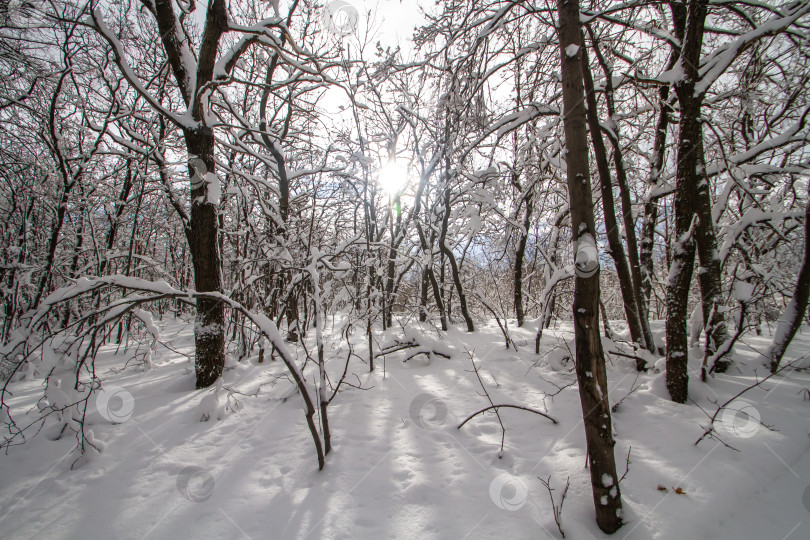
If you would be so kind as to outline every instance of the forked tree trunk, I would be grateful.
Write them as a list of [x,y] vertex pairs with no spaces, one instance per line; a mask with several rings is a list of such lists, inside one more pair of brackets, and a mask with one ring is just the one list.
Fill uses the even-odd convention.
[[[600,51],[598,40],[591,28],[587,27],[593,46],[594,51],[605,77],[604,92],[608,118],[613,125],[613,130],[606,130],[613,150],[614,165],[616,173],[616,180],[619,190],[629,266],[635,311],[638,315],[641,333],[643,340],[638,341],[642,346],[650,351],[654,351],[654,341],[650,327],[646,306],[642,299],[641,274],[636,233],[636,225],[632,207],[632,202],[622,150],[619,140],[619,127],[615,120],[616,113],[614,104],[613,73],[612,68]],[[640,370],[644,369],[646,362],[638,361],[636,367]],[[591,73],[586,63],[587,71]]]
[[[220,181],[215,176],[215,137],[212,128],[204,123],[210,112],[208,101],[211,90],[207,86],[213,80],[220,39],[228,27],[226,0],[212,0],[208,3],[203,32],[197,57],[196,72],[188,72],[194,66],[186,60],[191,53],[180,32],[181,24],[169,0],[155,0],[152,12],[156,20],[164,50],[178,86],[195,125],[183,128],[189,163],[191,212],[186,232],[194,271],[195,289],[200,292],[221,292],[222,286],[218,218],[218,201],[209,200],[209,184]],[[212,385],[222,373],[224,366],[225,319],[223,303],[207,298],[197,300],[197,318],[195,328],[195,368],[197,389]]]
[[581,59],[583,43],[581,37],[579,1],[575,0],[558,0],[559,35],[561,55],[567,175],[571,214],[571,221],[577,265],[573,310],[575,324],[576,366],[591,474],[592,491],[597,523],[602,531],[610,535],[622,526],[622,504],[613,452],[614,443],[604,357],[599,332],[599,268],[595,245],[596,231],[590,182],[583,79]]
[[[727,341],[728,335],[724,314],[720,308],[722,300],[721,263],[718,253],[716,236],[712,214],[712,203],[708,178],[702,173],[697,179],[695,195],[695,211],[697,218],[695,230],[697,250],[700,267],[698,278],[700,288],[707,348],[705,355],[711,358],[721,345]],[[701,171],[705,171],[702,127],[699,123],[698,128],[699,132],[697,140],[699,147],[697,151]],[[719,360],[709,368],[713,371],[724,372],[731,363],[727,360]]]
[[[440,249],[448,259],[450,264],[452,280],[459,297],[459,304],[466,326],[468,332],[474,332],[474,324],[468,309],[466,298],[460,276],[460,270],[454,254],[447,243],[447,235],[451,210],[449,187],[446,187],[444,194],[444,213],[442,221],[441,234],[439,240]],[[449,312],[449,301],[447,303]]]
[[[441,288],[435,274],[432,259],[432,250],[420,222],[416,222],[416,228],[423,253],[427,255],[428,261],[425,265],[424,270],[432,290],[440,316],[441,327],[443,331],[448,331],[448,319],[444,302],[442,298]],[[418,210],[420,202],[418,197],[415,209]],[[415,210],[414,215],[418,214]]]
[[[271,58],[265,80],[265,88],[262,93],[259,110],[260,116],[260,129],[262,142],[275,161],[277,168],[279,199],[278,205],[281,227],[271,221],[271,228],[279,235],[285,235],[287,231],[289,212],[290,184],[285,157],[279,143],[286,135],[289,124],[289,118],[292,114],[292,107],[288,104],[288,121],[278,141],[273,140],[268,132],[267,107],[271,93],[274,72],[278,65],[278,53],[274,53]],[[288,324],[287,341],[295,343],[299,341],[300,335],[299,310],[297,294],[291,289],[283,309]],[[285,289],[292,277],[290,272],[282,272],[279,277],[281,290]],[[287,34],[283,33],[281,38],[283,46],[287,39]]]
[[[59,174],[61,181],[59,197],[46,252],[46,256],[36,291],[31,307],[37,307],[47,289],[52,276],[56,252],[67,209],[70,192],[77,183],[76,179],[71,177],[69,169],[57,151],[56,154]],[[68,69],[59,77],[53,92],[53,96],[50,103],[50,120],[49,125],[51,137],[56,142],[59,138],[55,120],[56,116],[55,112],[62,87],[67,76]]]
[[[216,204],[208,199],[208,182],[217,181],[213,174],[215,170],[214,153],[214,135],[212,129],[203,127],[193,131],[189,129],[184,133],[188,152],[190,157],[189,172],[191,179],[191,209],[190,224],[187,233],[194,272],[195,289],[200,292],[218,292],[222,290],[222,282],[218,236],[218,209]],[[224,366],[225,317],[223,304],[215,300],[200,297],[197,301],[197,313],[195,329],[196,362],[195,360],[196,388],[204,388],[212,385],[221,376]],[[205,172],[197,170],[201,162],[205,165]]]
[[119,195],[114,214],[108,214],[109,227],[106,238],[104,256],[99,262],[98,276],[103,276],[107,270],[108,256],[115,244],[117,232],[120,225],[122,216],[126,208],[126,204],[129,198],[130,193],[134,183],[135,176],[132,169],[131,160],[127,160],[127,170],[121,191]]

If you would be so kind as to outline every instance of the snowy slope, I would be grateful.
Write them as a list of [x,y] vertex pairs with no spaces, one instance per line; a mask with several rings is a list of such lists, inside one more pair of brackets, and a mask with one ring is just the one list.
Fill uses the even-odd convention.
[[[72,471],[74,437],[51,441],[48,429],[0,458],[0,528],[3,538],[398,538],[559,538],[548,494],[538,478],[550,476],[558,498],[569,475],[571,484],[562,513],[567,538],[603,538],[594,521],[578,395],[564,344],[572,336],[570,326],[544,333],[542,356],[532,354],[533,330],[513,330],[513,338],[526,345],[517,353],[505,349],[498,329],[492,324],[471,335],[453,329],[443,340],[453,358],[402,362],[402,352],[392,356],[371,375],[358,359],[352,362],[349,381],[366,389],[347,387],[330,406],[334,449],[320,473],[299,402],[279,362],[231,361],[221,390],[193,390],[192,351],[191,327],[178,320],[161,325],[161,337],[151,371],[123,363],[133,355],[108,346],[96,366],[110,398],[114,385],[124,390],[89,417],[95,437],[106,445],[104,452]],[[706,385],[692,379],[689,393],[696,403],[677,405],[668,401],[662,373],[635,375],[633,359],[611,356],[609,370],[611,402],[623,400],[614,416],[617,467],[622,474],[631,445],[629,473],[621,484],[627,523],[613,538],[810,538],[810,401],[803,400],[801,388],[810,388],[809,374],[794,371],[743,396],[771,431],[738,417],[724,417],[718,432],[737,452],[710,438],[695,446],[708,419],[699,406],[713,414],[712,400],[724,401],[764,373],[754,351],[766,348],[768,337],[750,337],[737,347],[738,368]],[[506,432],[505,453],[500,454],[501,427],[493,414],[478,416],[459,430],[455,427],[469,415],[487,405],[466,351],[472,352],[493,401],[544,409],[561,424],[523,411],[501,410]],[[12,411],[19,415],[32,408],[42,391],[41,379],[13,382]],[[797,357],[810,348],[810,332],[797,335],[788,357]],[[337,359],[329,367],[334,379],[344,367]],[[115,425],[106,418],[116,411],[125,413]],[[210,422],[199,422],[203,409],[213,413]],[[132,395],[131,416],[123,398]]]

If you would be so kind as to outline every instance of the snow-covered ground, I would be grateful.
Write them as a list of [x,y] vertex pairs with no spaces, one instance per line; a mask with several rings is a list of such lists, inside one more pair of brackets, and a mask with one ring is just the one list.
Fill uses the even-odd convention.
[[[96,440],[103,442],[105,451],[72,471],[74,436],[55,440],[49,427],[0,458],[0,535],[4,538],[267,538],[436,539],[487,538],[559,538],[548,493],[538,478],[549,478],[558,501],[568,476],[571,484],[561,513],[567,539],[603,538],[594,521],[579,400],[565,341],[572,337],[570,325],[544,333],[542,356],[533,355],[533,327],[512,331],[521,351],[506,350],[496,325],[485,326],[472,335],[453,329],[443,341],[453,357],[402,361],[404,352],[391,355],[369,375],[367,366],[354,358],[347,380],[362,389],[345,386],[330,407],[334,449],[320,472],[301,406],[280,362],[230,361],[218,401],[223,407],[207,422],[200,422],[201,411],[212,408],[214,389],[194,391],[191,325],[177,320],[161,324],[161,342],[149,371],[136,362],[121,370],[132,354],[107,347],[95,366],[106,387],[88,419]],[[662,373],[636,374],[633,359],[611,355],[608,369],[611,402],[622,401],[614,415],[617,468],[622,475],[630,451],[630,469],[621,484],[627,524],[612,537],[638,539],[763,538],[810,538],[810,401],[805,400],[810,374],[798,371],[774,378],[743,395],[748,415],[720,414],[717,434],[736,451],[711,438],[694,445],[701,434],[716,406],[766,374],[756,355],[770,340],[750,335],[737,347],[735,368],[705,385],[692,375],[689,405],[669,402]],[[489,404],[473,372],[469,351],[493,400],[546,410],[560,425],[528,412],[504,409],[500,413],[506,429],[505,452],[500,452],[501,429],[494,414],[479,415],[459,430],[461,420]],[[42,394],[41,377],[12,383],[12,413],[22,418]],[[794,339],[787,361],[810,350],[810,333],[806,330]],[[329,368],[334,381],[342,370],[342,360],[334,359]],[[345,350],[327,352],[345,359]],[[757,415],[772,431],[754,422]]]

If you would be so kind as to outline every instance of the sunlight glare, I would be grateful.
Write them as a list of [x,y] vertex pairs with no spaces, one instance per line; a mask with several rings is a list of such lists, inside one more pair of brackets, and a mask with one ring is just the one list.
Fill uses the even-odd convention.
[[388,194],[393,196],[399,194],[406,185],[408,181],[408,173],[407,168],[403,165],[394,161],[389,161],[378,171],[378,183],[383,190]]

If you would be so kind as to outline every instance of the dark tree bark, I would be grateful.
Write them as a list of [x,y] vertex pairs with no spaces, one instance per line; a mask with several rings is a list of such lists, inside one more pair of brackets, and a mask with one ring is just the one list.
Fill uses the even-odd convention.
[[[85,209],[81,208],[79,215],[79,220],[76,232],[76,241],[74,248],[71,264],[68,273],[69,279],[75,279],[78,277],[77,272],[83,246],[84,236],[85,214]],[[70,303],[65,305],[65,311],[62,320],[62,327],[66,328],[69,323],[71,314]],[[83,199],[81,205],[85,204]]]
[[[200,128],[195,130],[189,130],[184,133],[189,156],[195,156],[189,163],[189,172],[191,176],[191,217],[187,234],[194,271],[195,289],[199,292],[220,292],[222,288],[221,264],[218,237],[218,206],[208,200],[208,182],[198,180],[199,172],[194,169],[202,160],[210,175],[215,170],[214,155],[215,141],[213,131],[209,128]],[[195,345],[196,349],[195,366],[197,388],[204,388],[212,385],[221,376],[224,366],[225,321],[224,306],[221,302],[207,298],[199,298],[197,302],[197,314],[195,328]]]
[[685,403],[688,396],[688,362],[687,307],[695,254],[695,203],[698,178],[697,167],[699,160],[701,130],[699,120],[702,97],[695,94],[707,7],[706,0],[691,0],[688,9],[685,37],[681,55],[684,77],[675,87],[680,105],[680,126],[677,153],[676,189],[674,198],[675,216],[675,238],[672,248],[672,257],[667,288],[667,301],[666,336],[667,340],[666,363],[667,368],[666,383],[673,402]]
[[[128,244],[128,248],[126,264],[124,271],[124,276],[129,276],[131,272],[134,255],[135,251],[136,239],[138,228],[138,220],[133,220],[133,223]],[[139,215],[142,207],[146,186],[146,182],[142,182],[134,211],[134,215]],[[123,318],[119,324],[116,339],[116,343],[121,343],[124,331],[125,324]],[[126,327],[128,332],[130,317],[126,317]],[[122,287],[122,295],[126,295],[126,289]]]
[[[285,158],[277,144],[270,136],[266,117],[266,110],[269,99],[273,74],[278,61],[278,55],[274,53],[266,77],[265,88],[262,94],[259,111],[260,111],[260,129],[262,141],[266,148],[273,157],[277,165],[279,196],[279,212],[282,222],[286,225],[289,213],[289,181]],[[292,111],[291,106],[288,109],[288,115],[284,131],[279,138],[281,139],[285,137],[291,119]],[[286,33],[281,39],[286,40]]]
[[576,366],[591,472],[591,479],[597,524],[602,531],[611,534],[622,526],[622,503],[613,453],[614,444],[604,356],[599,333],[599,273],[598,258],[595,253],[588,257],[588,266],[581,265],[580,251],[587,245],[595,245],[596,231],[590,181],[582,64],[582,46],[579,2],[575,0],[559,0],[558,4],[563,93],[567,178],[571,212],[571,221],[577,264],[573,311],[575,324]]
[[[528,241],[534,207],[533,188],[530,188],[525,196],[524,200],[526,208],[524,213],[523,226],[519,233],[518,243],[516,247],[515,257],[514,280],[514,304],[518,326],[522,327],[525,321],[525,313],[523,303],[523,270],[526,249]],[[516,178],[513,178],[513,184],[520,190],[520,184]]]
[[[699,132],[697,141],[699,146],[697,153],[700,165],[695,194],[695,210],[697,217],[695,229],[697,250],[700,267],[698,274],[707,347],[705,354],[709,359],[728,338],[724,314],[720,309],[722,298],[721,263],[718,253],[717,242],[712,213],[712,204],[708,177],[704,174],[705,169],[702,126],[698,125]],[[729,360],[718,360],[713,366],[709,366],[712,371],[724,372],[730,364]]]
[[[188,61],[195,57],[188,48],[188,42],[171,0],[156,0],[144,3],[144,8],[152,14],[157,24],[160,39],[171,70],[187,110],[185,114],[192,122],[182,122],[161,108],[160,102],[141,88],[135,87],[165,118],[174,122],[182,131],[188,154],[191,202],[190,218],[184,224],[195,275],[195,288],[200,292],[222,292],[222,283],[219,238],[218,200],[211,200],[209,186],[218,180],[215,174],[215,134],[207,124],[209,102],[220,40],[228,28],[226,0],[211,0],[207,7],[200,46],[196,56],[196,71],[192,73],[193,63]],[[217,300],[207,297],[197,303],[197,323],[195,327],[195,359],[196,385],[200,388],[212,385],[220,375],[224,366],[224,345],[225,333],[224,306]],[[100,19],[99,11],[93,10],[92,17],[101,36],[108,41],[125,78],[130,77],[120,46]],[[182,219],[186,212],[173,200],[172,204]]]
[[[396,194],[389,206],[390,210],[389,219],[389,226],[390,244],[388,252],[386,267],[386,277],[384,295],[384,326],[390,328],[393,323],[393,306],[396,295],[397,285],[395,278],[396,276],[396,262],[397,250],[404,236],[402,234],[402,216],[400,195]],[[396,230],[394,226],[396,221]]]
[[430,286],[430,282],[428,274],[428,269],[424,268],[421,274],[422,276],[420,290],[420,303],[419,318],[420,322],[427,322],[427,309],[428,287]]

